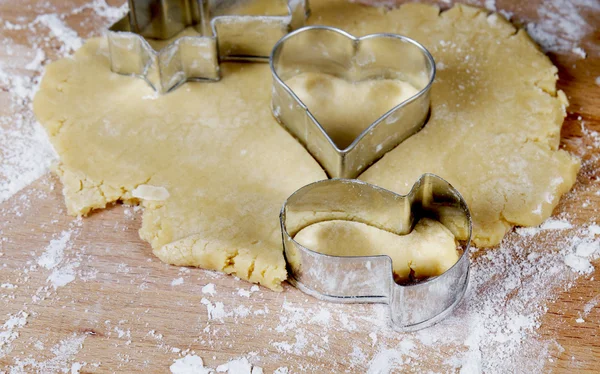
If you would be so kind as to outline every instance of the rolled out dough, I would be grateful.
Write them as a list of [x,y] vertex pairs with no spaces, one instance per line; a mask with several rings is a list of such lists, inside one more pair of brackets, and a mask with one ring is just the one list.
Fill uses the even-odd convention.
[[415,279],[423,279],[440,275],[456,263],[460,255],[453,234],[442,224],[434,220],[423,218],[417,223],[411,233],[402,236],[359,222],[336,220],[319,222],[306,227],[295,235],[294,240],[306,247],[317,252],[337,256],[361,256],[388,255],[392,260],[392,265],[395,279],[400,282],[406,282],[410,280],[411,269]]
[[[189,83],[166,95],[158,96],[140,79],[116,75],[110,71],[106,43],[100,39],[91,39],[72,57],[48,65],[33,107],[61,159],[55,170],[61,179],[68,213],[81,216],[115,201],[140,202],[131,194],[140,184],[164,188],[169,194],[165,200],[140,200],[145,208],[140,236],[150,243],[156,256],[169,264],[197,266],[227,272],[277,290],[286,275],[277,215],[286,196],[306,184],[326,177],[324,172],[306,151],[274,120],[270,112],[271,79],[268,64],[222,63],[222,81],[215,83]],[[313,0],[310,23],[338,26],[356,35],[378,32],[396,32],[423,42],[437,60],[438,72],[432,91],[432,112],[429,124],[366,171],[360,178],[400,193],[406,193],[422,172],[433,172],[450,181],[468,201],[474,217],[474,243],[482,247],[497,244],[512,225],[537,225],[550,215],[560,196],[572,187],[579,165],[576,159],[558,148],[566,101],[563,93],[555,90],[557,70],[526,35],[497,15],[462,5],[441,13],[437,7],[411,3],[391,12],[336,0]]]
[[417,89],[409,83],[399,80],[390,79],[368,80],[357,82],[351,82],[328,74],[318,73],[302,73],[293,77],[285,82],[308,108],[340,149],[345,149],[370,125],[389,110],[418,93]]

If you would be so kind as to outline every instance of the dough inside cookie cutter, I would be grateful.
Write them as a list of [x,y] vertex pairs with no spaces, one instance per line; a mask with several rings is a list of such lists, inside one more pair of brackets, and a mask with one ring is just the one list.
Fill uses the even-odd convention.
[[[345,303],[384,303],[389,305],[392,320],[395,328],[402,331],[412,331],[427,327],[439,321],[452,311],[459,303],[467,289],[469,277],[469,252],[472,229],[470,212],[464,199],[448,182],[433,174],[424,174],[413,186],[410,192],[404,196],[359,180],[339,179],[324,180],[302,187],[290,196],[283,205],[280,215],[283,244],[289,275],[288,281],[304,292],[322,300]],[[461,245],[462,253],[457,262],[441,275],[413,284],[405,285],[395,284],[390,257],[385,255],[345,257],[322,254],[305,247],[293,239],[296,233],[314,223],[331,220],[350,220],[368,224],[399,235],[408,234],[415,223],[425,217],[438,220],[452,232]]]
[[[301,142],[332,178],[353,178],[357,176],[376,160],[421,129],[428,119],[430,104],[430,89],[435,77],[435,62],[430,53],[419,43],[409,38],[394,34],[373,34],[358,38],[340,29],[324,26],[309,26],[297,30],[285,36],[274,46],[270,59],[270,65],[273,78],[272,99],[272,110],[278,121]],[[409,83],[419,90],[416,94],[388,111],[371,124],[345,149],[340,149],[305,105],[285,82],[292,77],[304,72],[315,72],[333,75],[353,82],[375,79],[399,79]]]
[[[137,76],[143,79],[157,92],[166,93],[187,81],[200,80],[216,81],[220,79],[219,61],[228,60],[267,61],[272,48],[279,39],[293,29],[303,26],[309,13],[308,0],[128,0],[130,12],[108,29],[108,40],[111,70],[120,74]],[[176,37],[174,41],[156,51],[146,39],[167,40]]]

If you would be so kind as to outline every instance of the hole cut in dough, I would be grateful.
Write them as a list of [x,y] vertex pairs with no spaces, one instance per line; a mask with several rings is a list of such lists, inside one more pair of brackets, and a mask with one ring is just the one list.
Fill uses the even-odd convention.
[[292,77],[285,82],[307,107],[339,149],[345,149],[368,127],[380,117],[393,108],[418,93],[417,89],[409,83],[398,79],[375,79],[353,82],[329,74],[321,73],[306,72]]
[[301,230],[295,235],[294,240],[307,248],[320,253],[337,256],[365,256],[386,255],[391,258],[394,276],[397,283],[404,284],[437,276],[442,274],[456,263],[460,257],[461,253],[457,248],[457,244],[454,236],[449,229],[439,222],[428,218],[422,218],[408,235],[399,235],[359,222],[340,220],[324,221],[310,225]]

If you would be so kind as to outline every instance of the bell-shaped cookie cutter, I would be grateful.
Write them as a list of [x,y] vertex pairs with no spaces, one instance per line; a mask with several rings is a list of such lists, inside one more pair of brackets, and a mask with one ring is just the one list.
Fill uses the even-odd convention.
[[[219,61],[228,60],[264,61],[268,59],[273,45],[288,32],[304,25],[309,13],[308,0],[128,0],[130,12],[108,30],[108,40],[111,70],[119,74],[136,76],[145,80],[152,88],[161,93],[168,92],[186,81],[202,80],[215,81],[220,79]],[[166,41],[180,34],[173,42],[161,47]],[[189,26],[196,32],[183,31]]]
[[[280,219],[284,250],[288,267],[289,276],[288,281],[304,292],[322,300],[346,303],[384,303],[389,305],[394,328],[403,331],[412,331],[427,327],[441,320],[459,304],[467,288],[469,279],[469,251],[472,232],[472,223],[470,213],[466,203],[458,191],[442,178],[432,174],[423,174],[406,196],[358,180],[340,179],[323,180],[300,188],[287,199],[281,210]],[[395,283],[391,258],[385,255],[352,257],[332,256],[316,252],[295,241],[294,236],[302,229],[314,223],[331,220],[350,220],[365,223],[401,235],[409,233],[421,217],[436,219],[452,231],[460,244],[462,254],[457,262],[441,275],[414,284],[402,285]]]
[[[273,77],[272,108],[274,115],[283,126],[301,142],[332,178],[354,178],[380,157],[420,130],[427,120],[430,106],[430,89],[435,77],[435,62],[430,53],[419,43],[409,38],[394,34],[373,34],[358,38],[342,30],[325,26],[308,26],[285,35],[274,47],[270,59],[270,66]],[[391,109],[371,124],[345,149],[339,148],[316,118],[284,81],[304,72],[317,72],[331,74],[354,82],[372,79],[400,79],[413,85],[419,91],[415,95]]]

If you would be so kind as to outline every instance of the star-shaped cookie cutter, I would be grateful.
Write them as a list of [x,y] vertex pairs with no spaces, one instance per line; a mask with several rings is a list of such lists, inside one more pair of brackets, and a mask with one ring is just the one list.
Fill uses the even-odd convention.
[[[166,93],[187,81],[194,80],[216,81],[220,79],[219,62],[227,60],[266,61],[274,44],[288,32],[303,25],[309,13],[308,0],[129,0],[129,14],[109,28],[108,39],[111,70],[120,74],[137,76],[147,81],[157,92]],[[176,37],[175,40],[165,45],[165,41]]]
[[[288,281],[304,292],[322,300],[345,303],[384,303],[389,305],[393,326],[400,331],[412,331],[424,328],[438,322],[452,311],[460,302],[467,288],[469,279],[469,251],[472,232],[471,216],[466,203],[457,190],[442,178],[432,174],[425,174],[414,184],[408,195],[400,195],[390,191],[358,180],[340,179],[323,180],[300,188],[285,201],[280,214],[280,220],[284,250],[289,272]],[[400,235],[408,234],[419,220],[425,217],[435,219],[447,227],[459,242],[462,253],[456,263],[441,275],[414,284],[400,285],[394,281],[391,258],[386,255],[345,257],[322,254],[305,247],[293,239],[301,229],[315,223],[332,220],[348,220],[364,223]]]
[[[274,47],[270,59],[270,66],[273,77],[272,100],[273,114],[284,127],[301,142],[332,178],[354,178],[380,157],[420,130],[428,118],[430,105],[430,91],[435,75],[435,61],[426,48],[412,39],[397,34],[373,34],[358,38],[340,29],[324,26],[308,26],[285,35]],[[340,149],[305,105],[284,81],[304,72],[320,72],[343,78],[353,82],[383,78],[398,79],[411,84],[418,90],[416,94],[388,111],[371,124],[345,149]]]

